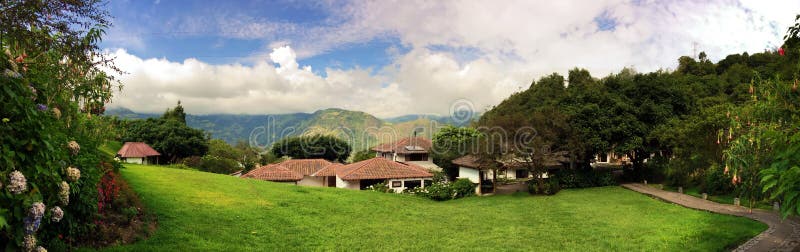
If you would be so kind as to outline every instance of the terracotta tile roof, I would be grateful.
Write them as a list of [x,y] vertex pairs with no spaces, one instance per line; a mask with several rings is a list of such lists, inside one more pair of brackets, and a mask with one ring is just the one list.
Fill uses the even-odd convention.
[[[451,163],[459,166],[477,169],[490,166],[490,164],[485,161],[481,161],[478,157],[471,154],[469,154],[455,159]],[[544,157],[545,166],[550,167],[557,167],[564,163],[569,162],[568,152],[558,152],[552,153]],[[526,161],[522,159],[510,157],[506,157],[495,162],[497,166],[510,168],[521,167]]]
[[121,157],[125,158],[132,157],[140,157],[157,156],[162,155],[145,143],[141,142],[125,142],[121,149],[116,153]]
[[303,176],[281,165],[277,164],[269,164],[255,169],[241,176],[243,178],[253,178],[263,180],[280,182],[293,181],[298,181],[304,178]]
[[278,163],[282,166],[301,175],[306,176],[311,175],[319,171],[328,166],[333,164],[333,163],[324,159],[291,159]]
[[313,176],[336,176],[336,172],[335,174],[336,169],[339,169],[345,165],[337,163],[336,163],[332,163],[334,164],[329,165],[322,169],[310,175]]
[[392,152],[401,154],[420,153],[429,153],[432,145],[432,141],[423,137],[407,137],[391,143],[381,144],[371,149],[378,152]]
[[378,179],[409,178],[423,178],[432,177],[433,175],[424,168],[413,164],[397,162],[379,157],[374,158],[351,164],[345,165],[336,169],[335,172],[337,176],[344,180]]

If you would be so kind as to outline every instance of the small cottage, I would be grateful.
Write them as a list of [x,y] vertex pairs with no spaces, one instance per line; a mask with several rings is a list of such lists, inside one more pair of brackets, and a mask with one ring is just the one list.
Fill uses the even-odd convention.
[[125,142],[121,149],[117,153],[116,157],[120,159],[120,161],[127,163],[144,164],[158,164],[158,158],[161,154],[145,143],[141,142]]

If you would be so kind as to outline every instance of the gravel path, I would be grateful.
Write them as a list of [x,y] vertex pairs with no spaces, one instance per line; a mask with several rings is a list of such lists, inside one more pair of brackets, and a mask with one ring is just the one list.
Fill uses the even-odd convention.
[[753,209],[752,213],[745,207],[717,203],[688,195],[658,189],[642,184],[635,183],[621,185],[625,188],[693,209],[704,210],[724,214],[744,217],[759,221],[769,225],[768,229],[735,249],[734,251],[800,251],[800,224],[791,218],[783,220],[777,212],[758,209]]

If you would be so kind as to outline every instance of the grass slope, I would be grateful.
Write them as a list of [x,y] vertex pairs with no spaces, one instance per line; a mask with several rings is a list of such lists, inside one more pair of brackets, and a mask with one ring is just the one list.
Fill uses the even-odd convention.
[[692,250],[703,251],[722,250],[747,240],[766,229],[766,225],[747,219],[692,210],[659,201],[618,187],[566,190],[550,197],[521,195],[509,196],[477,197],[445,202],[435,202],[412,196],[328,188],[301,187],[200,172],[142,165],[127,165],[122,174],[139,194],[149,210],[158,215],[159,228],[151,238],[134,244],[107,248],[122,251],[184,250],[267,251],[326,250],[458,250],[623,251],[676,251]]

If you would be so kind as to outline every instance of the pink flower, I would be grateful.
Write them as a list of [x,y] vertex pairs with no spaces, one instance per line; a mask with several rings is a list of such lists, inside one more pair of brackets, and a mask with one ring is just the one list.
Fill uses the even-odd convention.
[[784,56],[785,55],[785,51],[783,47],[782,47],[778,49],[778,52],[780,56]]

